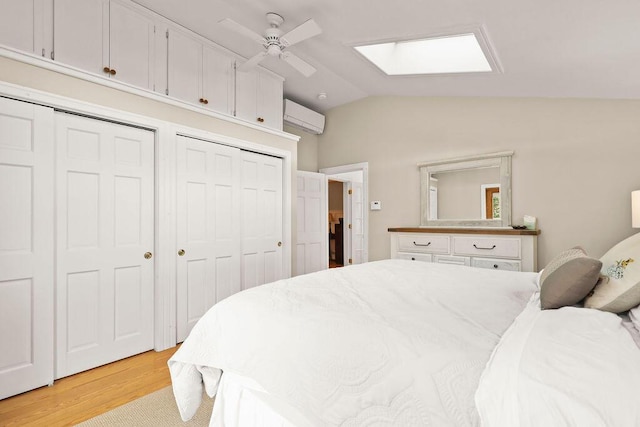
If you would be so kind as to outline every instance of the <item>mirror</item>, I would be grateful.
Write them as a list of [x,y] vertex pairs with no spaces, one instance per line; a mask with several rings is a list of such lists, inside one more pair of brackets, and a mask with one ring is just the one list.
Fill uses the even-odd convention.
[[499,227],[509,227],[511,223],[511,159],[514,152],[510,151],[459,158],[419,163],[421,186],[421,226]]

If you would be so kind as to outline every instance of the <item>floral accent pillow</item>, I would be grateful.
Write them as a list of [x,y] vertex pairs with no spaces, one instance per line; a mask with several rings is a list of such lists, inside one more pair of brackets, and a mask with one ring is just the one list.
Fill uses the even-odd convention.
[[602,273],[603,277],[590,295],[585,299],[584,306],[588,308],[595,308],[600,310],[618,313],[624,312],[640,304],[640,232],[617,244],[600,258],[603,264]]

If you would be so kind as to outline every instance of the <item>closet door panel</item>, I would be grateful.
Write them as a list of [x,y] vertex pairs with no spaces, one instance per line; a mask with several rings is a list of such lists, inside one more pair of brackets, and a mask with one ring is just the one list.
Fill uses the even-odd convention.
[[178,245],[177,268],[178,284],[177,307],[178,341],[183,341],[203,314],[215,303],[240,290],[240,271],[239,212],[240,150],[201,140],[179,136],[177,143],[177,202]]
[[58,330],[56,378],[63,377],[148,350],[153,347],[153,260],[144,256],[147,251],[152,257],[153,247],[154,162],[153,155],[154,136],[152,132],[92,119],[59,113],[56,117],[57,135],[57,237],[57,326]]
[[242,277],[243,289],[282,279],[282,159],[250,152],[242,152],[242,258],[243,262]]
[[0,98],[0,207],[0,305],[0,342],[6,343],[0,354],[0,400],[53,382],[53,324],[54,320],[53,307],[53,145],[50,137],[53,132],[53,110],[17,101]]

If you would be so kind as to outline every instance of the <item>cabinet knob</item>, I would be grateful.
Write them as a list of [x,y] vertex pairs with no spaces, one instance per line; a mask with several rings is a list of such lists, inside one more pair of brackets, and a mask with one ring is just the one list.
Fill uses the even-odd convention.
[[204,99],[203,102],[206,106],[209,102],[207,99]]
[[185,254],[185,250],[183,249],[179,249],[181,250],[177,250],[179,251],[177,252],[179,256],[184,256]]
[[257,120],[258,122],[262,123],[264,122],[264,118],[260,117],[258,117]]
[[147,252],[144,254],[144,258],[146,259],[150,259],[152,258],[152,254],[151,252]]
[[105,66],[103,69],[103,72],[108,73],[110,73],[111,69],[110,71],[110,68]]
[[116,70],[114,69],[110,69],[109,73],[112,75],[116,75]]
[[200,98],[199,101],[200,103],[204,103],[204,99],[202,98]]

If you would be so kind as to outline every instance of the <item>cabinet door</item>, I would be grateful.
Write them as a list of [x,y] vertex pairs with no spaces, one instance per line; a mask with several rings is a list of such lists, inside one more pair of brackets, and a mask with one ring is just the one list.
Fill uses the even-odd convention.
[[154,242],[154,136],[150,131],[59,112],[56,116],[57,170],[57,186],[56,317],[56,379],[149,350],[153,347],[154,261],[152,257]]
[[283,85],[282,80],[265,72],[258,72],[257,95],[257,106],[256,106],[258,121],[263,125],[273,129],[282,130],[283,112]]
[[252,123],[257,123],[257,97],[258,71],[254,69],[249,71],[236,71],[235,116]]
[[242,180],[241,184],[242,196],[241,208],[242,226],[242,288],[246,289],[283,278],[282,259],[282,242],[283,238],[282,215],[282,159],[250,152],[242,151]]
[[204,105],[210,109],[227,114],[232,114],[233,106],[233,70],[234,58],[229,54],[221,50],[208,46],[203,46],[203,98],[208,102]]
[[22,51],[44,56],[49,53],[45,51],[45,30],[48,26],[45,25],[45,6],[53,0],[0,0],[0,9],[2,12],[0,15],[0,44],[8,46]]
[[241,290],[240,285],[240,191],[240,149],[181,136],[177,140],[177,252],[177,338],[179,343],[185,339],[195,324],[206,311],[217,302]]
[[142,88],[153,90],[154,40],[154,24],[149,18],[130,8],[115,2],[111,2],[110,9],[110,50],[109,67],[112,71],[111,77]]
[[50,139],[54,129],[52,109],[0,98],[0,237],[0,324],[0,340],[2,347],[0,354],[0,399],[39,387],[53,382],[54,311],[53,264],[53,145]]
[[88,72],[104,74],[103,68],[109,66],[109,0],[55,0],[54,7],[54,59],[59,62],[77,67]]
[[202,77],[202,44],[198,41],[179,31],[170,28],[168,42],[168,95],[192,103],[201,105],[202,91],[201,87]]

